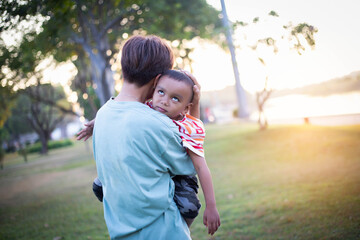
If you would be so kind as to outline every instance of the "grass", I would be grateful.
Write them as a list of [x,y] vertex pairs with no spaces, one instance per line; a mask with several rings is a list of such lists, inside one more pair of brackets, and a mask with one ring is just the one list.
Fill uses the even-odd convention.
[[[360,239],[360,126],[334,127],[299,126],[276,126],[264,131],[258,131],[255,125],[233,124],[231,125],[208,125],[205,147],[208,164],[212,172],[218,208],[221,216],[222,225],[213,237],[208,236],[202,222],[202,211],[191,227],[193,240],[213,239]],[[109,239],[103,217],[102,206],[91,193],[91,185],[96,173],[91,151],[87,149],[84,143],[80,142],[71,147],[51,151],[48,156],[30,155],[28,163],[24,163],[15,156],[7,156],[5,160],[5,169],[0,172],[1,185],[0,210],[0,239]],[[200,201],[204,203],[203,195],[199,193]]]

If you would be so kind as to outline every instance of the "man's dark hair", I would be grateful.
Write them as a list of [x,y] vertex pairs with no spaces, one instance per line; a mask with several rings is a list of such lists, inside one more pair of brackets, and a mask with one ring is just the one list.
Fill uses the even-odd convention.
[[167,70],[172,68],[174,62],[174,58],[173,53],[171,49],[167,43],[162,39],[158,37],[153,35],[147,36],[142,36],[134,36],[127,40],[122,50],[121,64],[122,68],[122,72],[125,80],[131,83],[135,83],[139,87],[146,85],[148,83],[159,74],[163,73]]
[[194,94],[193,88],[195,84],[194,84],[193,80],[192,80],[184,73],[180,71],[176,70],[167,70],[162,74],[162,78],[163,76],[167,76],[170,78],[178,81],[183,82],[190,86],[192,92],[190,102],[194,101],[193,100]]

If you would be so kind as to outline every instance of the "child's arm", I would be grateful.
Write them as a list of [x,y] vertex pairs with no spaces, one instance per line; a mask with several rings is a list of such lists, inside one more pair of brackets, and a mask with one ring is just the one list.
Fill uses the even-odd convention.
[[[95,122],[95,117],[93,120],[89,121],[89,122],[84,124],[85,126],[85,128],[84,128],[77,133],[77,138],[75,139],[79,140],[84,139],[84,141],[85,141],[92,136],[93,132],[93,130]],[[147,99],[145,103],[146,104],[150,107],[152,108],[152,104],[148,101],[151,99]]]
[[84,142],[85,141],[90,137],[91,137],[93,133],[93,130],[95,122],[95,117],[94,119],[87,123],[85,123],[85,128],[80,131],[77,134],[77,138],[75,139],[80,140],[84,138]]
[[203,192],[206,204],[206,206],[203,218],[203,222],[205,226],[207,226],[209,234],[213,235],[217,230],[220,225],[220,217],[216,205],[215,196],[213,187],[211,174],[209,169],[204,158],[196,154],[189,150],[189,154],[199,177],[200,182]]

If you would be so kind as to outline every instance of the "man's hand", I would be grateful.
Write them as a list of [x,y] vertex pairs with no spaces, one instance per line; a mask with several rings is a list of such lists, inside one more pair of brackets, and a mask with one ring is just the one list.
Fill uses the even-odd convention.
[[193,88],[194,94],[193,104],[198,104],[200,99],[201,92],[200,89],[201,91],[201,86],[195,77],[189,72],[184,70],[179,70],[188,76],[194,83],[195,84]]
[[80,140],[84,138],[84,142],[85,141],[90,137],[91,137],[93,133],[93,131],[95,120],[95,119],[91,120],[90,122],[86,123],[85,124],[85,128],[80,131],[77,134],[77,138],[75,139]]
[[203,221],[204,225],[208,228],[208,234],[209,234],[213,235],[218,229],[221,224],[219,214],[216,208],[217,207],[206,207],[205,211],[204,212]]
[[188,76],[194,83],[195,84],[193,88],[194,95],[191,108],[190,109],[190,115],[191,115],[197,118],[200,118],[200,103],[201,91],[201,87],[197,80],[190,72],[183,70],[180,71],[182,72]]
[[201,95],[200,88],[198,85],[194,85],[193,90],[194,94],[193,101],[192,100],[193,105],[199,105]]

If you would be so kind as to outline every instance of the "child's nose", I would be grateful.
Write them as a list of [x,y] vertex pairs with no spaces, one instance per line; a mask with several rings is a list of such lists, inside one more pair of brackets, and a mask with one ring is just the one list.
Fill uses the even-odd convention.
[[169,99],[167,97],[163,97],[162,102],[163,105],[167,106],[169,103]]

